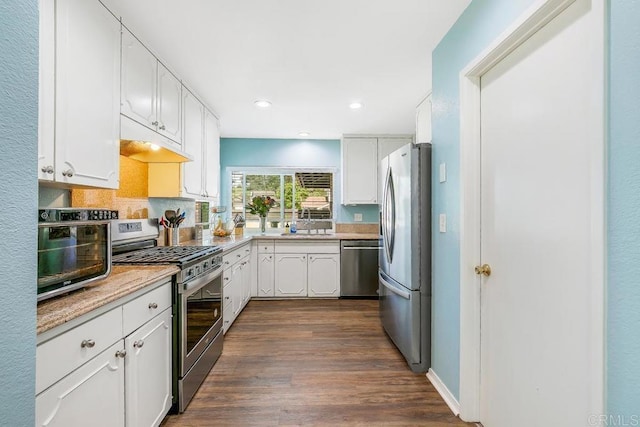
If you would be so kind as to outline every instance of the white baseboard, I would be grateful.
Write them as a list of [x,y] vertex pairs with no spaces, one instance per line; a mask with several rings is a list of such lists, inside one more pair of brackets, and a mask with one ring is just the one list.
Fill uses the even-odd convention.
[[458,416],[460,413],[460,405],[455,397],[432,369],[429,369],[426,376],[431,383],[441,396],[445,402],[449,407],[455,416]]

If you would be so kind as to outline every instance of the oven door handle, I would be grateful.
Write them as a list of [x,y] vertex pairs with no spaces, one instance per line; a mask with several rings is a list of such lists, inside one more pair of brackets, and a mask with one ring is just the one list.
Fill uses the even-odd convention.
[[212,280],[221,275],[222,271],[222,267],[219,267],[204,276],[199,277],[187,283],[182,287],[178,288],[178,292],[184,296],[187,297],[193,294],[212,281]]

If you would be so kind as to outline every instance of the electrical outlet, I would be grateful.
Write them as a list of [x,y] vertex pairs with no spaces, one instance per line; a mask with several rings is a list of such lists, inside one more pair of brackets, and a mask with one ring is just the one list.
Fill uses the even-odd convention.
[[446,214],[440,214],[439,217],[439,232],[442,233],[446,233]]
[[439,166],[439,182],[442,183],[446,181],[446,165],[445,163],[441,163]]
[[362,222],[363,220],[363,215],[360,213],[355,213],[354,216],[354,221],[357,222]]

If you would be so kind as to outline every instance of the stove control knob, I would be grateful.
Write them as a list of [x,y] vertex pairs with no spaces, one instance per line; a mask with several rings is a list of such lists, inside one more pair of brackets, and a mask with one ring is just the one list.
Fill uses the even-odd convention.
[[187,272],[187,277],[189,277],[193,276],[193,269],[189,269]]

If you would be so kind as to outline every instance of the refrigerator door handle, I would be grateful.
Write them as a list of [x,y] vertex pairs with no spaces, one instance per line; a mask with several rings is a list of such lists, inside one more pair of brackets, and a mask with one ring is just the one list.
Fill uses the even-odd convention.
[[388,262],[393,263],[394,246],[395,240],[396,216],[396,208],[395,191],[392,168],[389,167],[387,180],[386,203],[387,204],[386,209],[388,209],[387,215],[388,215],[386,223],[387,229],[387,237],[386,241],[387,249]]
[[381,232],[382,236],[384,253],[388,263],[390,263],[388,245],[388,224],[387,226],[388,219],[387,215],[388,205],[388,193],[389,175],[388,170],[385,179],[383,194],[383,197],[381,213]]
[[410,299],[410,293],[406,291],[401,290],[387,281],[383,278],[382,274],[379,273],[379,279],[380,283],[392,292],[401,297],[408,300]]

